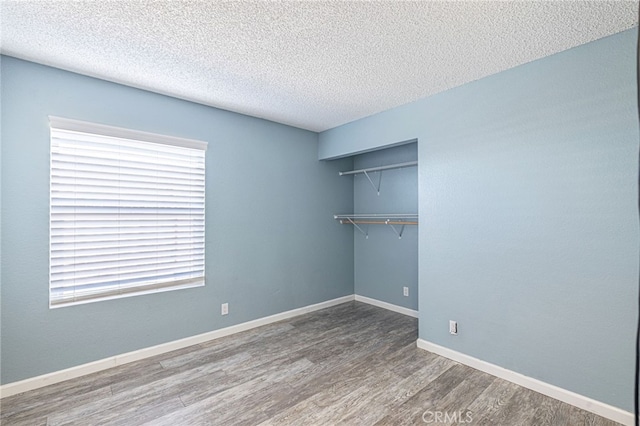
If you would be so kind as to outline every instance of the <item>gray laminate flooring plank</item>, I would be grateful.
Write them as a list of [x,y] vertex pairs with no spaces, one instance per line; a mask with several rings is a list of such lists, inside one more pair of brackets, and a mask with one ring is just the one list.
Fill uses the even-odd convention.
[[567,423],[558,422],[558,415],[561,411],[561,402],[551,398],[544,398],[536,409],[531,422],[532,424],[542,426],[557,426],[566,425]]
[[209,412],[208,416],[213,416],[219,424],[230,425],[253,425],[258,424],[268,418],[263,409],[266,406],[277,396],[283,392],[286,388],[283,384],[289,377],[298,376],[305,373],[313,364],[305,358],[301,358],[282,368],[273,369],[269,374],[263,374],[258,377],[265,380],[266,386],[257,388],[254,392],[250,393],[239,399],[233,404],[225,404],[214,410]]
[[116,419],[134,414],[145,407],[162,405],[166,401],[173,401],[176,410],[184,407],[179,397],[190,380],[196,379],[205,374],[214,373],[222,377],[226,374],[212,365],[208,368],[200,368],[183,372],[175,377],[166,378],[118,393],[106,398],[89,402],[85,404],[49,415],[49,423],[57,425],[65,424],[69,421],[79,424],[88,419],[92,419],[93,424],[98,422],[94,419]]
[[[378,336],[375,332],[376,324],[372,324],[370,319],[365,319],[349,318],[339,327],[334,327],[328,330],[308,330],[297,333],[297,338],[288,344],[289,351],[293,352],[297,352],[315,362],[314,357],[324,355],[325,351],[336,353],[351,350],[361,344],[365,344],[370,348],[374,342],[370,341],[372,336]],[[273,342],[264,348],[256,348],[256,350],[276,351],[280,351],[282,347],[278,342]]]
[[40,416],[38,417],[33,417],[26,419],[17,419],[5,421],[0,421],[0,425],[23,426],[47,426],[47,416]]
[[[122,382],[136,377],[149,376],[163,370],[161,363],[164,359],[170,359],[174,357],[189,353],[197,349],[197,345],[184,348],[161,354],[148,358],[132,362],[109,369],[90,374],[73,380],[72,382],[76,384],[79,388],[86,385],[92,386],[120,384]],[[67,383],[63,381],[61,384]]]
[[411,375],[399,381],[393,385],[378,399],[378,403],[382,404],[389,408],[399,407],[415,395],[421,391],[446,371],[456,364],[455,362],[443,357],[436,357],[426,362],[424,366],[416,371]]
[[112,389],[113,393],[117,394],[138,388],[142,388],[147,385],[157,382],[161,383],[178,381],[183,380],[191,380],[194,374],[198,374],[202,375],[209,374],[215,371],[222,370],[227,366],[240,364],[251,357],[246,353],[240,352],[226,357],[218,357],[200,362],[192,362],[188,364],[182,365],[178,368],[164,368],[160,371],[154,372],[151,374],[140,374],[113,384]]
[[[163,417],[155,420],[149,424],[163,425],[192,424],[209,424],[215,419],[225,425],[222,419],[228,419],[230,423],[235,415],[237,419],[249,416],[259,417],[261,421],[266,419],[266,415],[259,413],[259,404],[267,388],[274,383],[280,382],[289,375],[298,374],[308,368],[311,364],[307,359],[301,359],[290,364],[287,369],[272,370],[271,374],[265,374],[218,393],[208,398],[201,400]],[[256,411],[250,414],[246,411]]]
[[434,354],[420,349],[416,347],[415,339],[408,339],[408,340],[401,349],[395,352],[388,360],[389,366],[395,373],[404,378],[408,377],[416,372],[415,371],[421,368],[430,361],[438,356]]
[[[323,390],[330,389],[341,383],[357,383],[362,374],[358,374],[354,367],[357,363],[354,359],[353,353],[347,355],[342,353],[329,360],[324,360],[320,362],[313,362],[311,367],[298,374],[290,375],[284,379],[282,383],[283,387],[277,392],[269,402],[262,405],[261,409],[270,416],[274,415],[312,397]],[[363,357],[365,352],[359,353],[355,358]],[[295,354],[299,356],[300,352]]]
[[212,422],[216,417],[213,412],[226,405],[234,405],[242,398],[255,392],[258,392],[267,385],[265,378],[259,377],[222,391],[210,397],[162,416],[144,424],[147,426],[164,426],[216,424]]
[[438,422],[444,426],[453,425],[473,421],[473,414],[468,408],[471,403],[493,382],[496,378],[480,371],[465,366],[466,371],[462,373],[465,377],[463,381],[447,394],[438,400],[434,401],[433,406],[425,407],[425,411],[429,410],[436,415],[439,413],[443,414],[442,421]]
[[296,370],[289,370],[290,365],[296,362],[287,356],[286,356],[260,364],[247,369],[242,364],[236,368],[231,368],[222,370],[226,376],[223,381],[219,378],[213,377],[211,379],[205,378],[195,381],[188,387],[183,388],[181,394],[181,399],[186,406],[188,406],[212,396],[221,391],[258,378],[264,378],[274,373],[283,372],[293,373]]
[[371,425],[383,418],[388,414],[389,408],[380,402],[380,396],[385,394],[389,388],[402,379],[394,373],[385,369],[381,369],[361,384],[356,390],[351,392],[324,409],[320,411],[320,419],[326,417],[335,419],[337,423],[355,425]]
[[573,406],[569,406],[570,412],[570,417],[569,424],[573,426],[615,426],[619,424],[612,421],[601,417],[594,414]]
[[309,397],[325,389],[330,389],[347,384],[357,385],[366,372],[362,367],[368,367],[369,371],[375,369],[375,360],[370,352],[370,347],[363,343],[362,345],[334,356],[335,357],[320,362],[316,362],[313,368],[303,376],[292,378],[293,382],[291,383],[297,391],[297,395],[291,395],[292,398],[299,399]]
[[144,381],[159,374],[163,374],[163,369],[158,361],[167,358],[193,351],[193,346],[131,363],[94,373],[74,379],[51,385],[22,394],[0,399],[0,424],[12,424],[31,412],[36,416],[47,415],[62,406],[68,409],[84,404],[88,401],[100,400],[111,395],[113,391],[112,386],[117,389],[130,381]]
[[293,326],[284,322],[279,322],[261,327],[202,343],[196,346],[197,349],[183,357],[175,357],[162,363],[166,368],[173,368],[191,362],[196,358],[209,357],[215,358],[217,354],[233,354],[239,352],[247,352],[247,350],[260,345],[265,341],[269,341],[277,338],[281,335],[288,335],[293,331]]
[[270,417],[263,422],[257,424],[260,426],[267,426],[300,425],[313,425],[316,420],[316,414],[319,409],[310,398],[300,401],[274,416]]
[[506,404],[510,401],[513,395],[519,388],[516,384],[502,379],[496,378],[467,408],[471,413],[475,423],[479,423],[485,419],[489,421],[495,417],[497,412],[501,411]]
[[174,412],[184,407],[178,397],[168,398],[160,396],[148,397],[127,405],[118,407],[116,411],[107,411],[103,410],[95,413],[88,413],[82,417],[72,419],[62,415],[48,418],[47,426],[101,426],[105,425],[114,426],[131,426],[141,424],[145,422],[150,421],[166,413]]
[[[557,426],[571,426],[571,405],[561,402],[559,402],[556,407],[556,409],[552,412],[552,416],[550,420],[550,424]],[[532,423],[537,425],[536,421],[538,421],[534,413],[534,418],[532,419]],[[544,405],[544,401],[548,399],[543,397],[539,407]]]
[[481,426],[510,425],[533,425],[533,419],[537,408],[544,397],[538,393],[522,387],[518,387],[506,403],[500,407],[500,409],[495,411],[491,417],[483,415],[478,423]]
[[391,413],[375,424],[387,424],[392,423],[398,425],[406,425],[415,424],[421,422],[423,413],[428,409],[436,404],[463,381],[468,368],[459,364],[455,364],[429,383],[424,388],[400,405],[392,408]]
[[205,375],[191,381],[177,384],[177,392],[183,405],[186,406],[201,400],[206,399],[218,393],[232,388],[244,382],[246,380],[241,380],[222,371],[217,372]]
[[45,396],[41,396],[37,390],[23,394],[1,399],[0,409],[0,424],[5,425],[16,425],[33,423],[37,424],[40,418],[44,417],[46,422],[46,418],[50,413],[60,409],[63,406],[70,409],[94,401],[100,401],[112,395],[111,388],[107,385],[93,390],[88,390],[84,393],[71,392],[67,393],[62,391],[57,395],[51,396],[48,389]]
[[169,370],[187,369],[214,362],[223,362],[227,358],[235,356],[241,353],[248,358],[249,355],[245,347],[239,346],[230,348],[224,347],[220,348],[213,346],[206,347],[202,347],[195,351],[172,358],[163,360],[160,363],[163,368]]

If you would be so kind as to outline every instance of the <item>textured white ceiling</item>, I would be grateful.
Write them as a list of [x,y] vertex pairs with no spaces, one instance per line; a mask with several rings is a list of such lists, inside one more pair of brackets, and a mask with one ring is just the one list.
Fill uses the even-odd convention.
[[392,1],[372,2],[158,1],[0,1],[0,50],[4,54],[267,119],[319,132],[447,89],[638,25],[635,1],[546,1],[404,2]]

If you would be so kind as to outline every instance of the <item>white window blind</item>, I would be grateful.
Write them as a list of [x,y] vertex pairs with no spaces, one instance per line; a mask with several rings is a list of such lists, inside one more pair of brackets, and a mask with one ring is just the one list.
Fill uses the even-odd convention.
[[204,285],[205,185],[205,158],[206,142],[183,139],[58,118],[50,116],[51,134],[50,230],[50,307]]

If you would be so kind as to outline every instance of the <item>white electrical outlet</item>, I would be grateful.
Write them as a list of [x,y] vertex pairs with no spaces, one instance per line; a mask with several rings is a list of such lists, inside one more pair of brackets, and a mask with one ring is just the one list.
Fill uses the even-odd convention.
[[449,330],[450,334],[455,335],[457,335],[458,331],[457,321],[450,320],[449,323]]
[[221,315],[227,315],[229,312],[229,308],[228,303],[223,303],[221,306]]
[[403,295],[406,297],[410,296],[409,295],[409,288],[405,286],[404,288],[403,286]]

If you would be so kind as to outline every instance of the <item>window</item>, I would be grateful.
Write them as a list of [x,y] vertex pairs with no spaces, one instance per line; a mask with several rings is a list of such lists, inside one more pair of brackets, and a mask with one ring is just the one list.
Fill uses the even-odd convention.
[[204,285],[205,159],[206,142],[171,137],[54,117],[50,117],[51,141],[50,218],[50,308],[100,300]]

